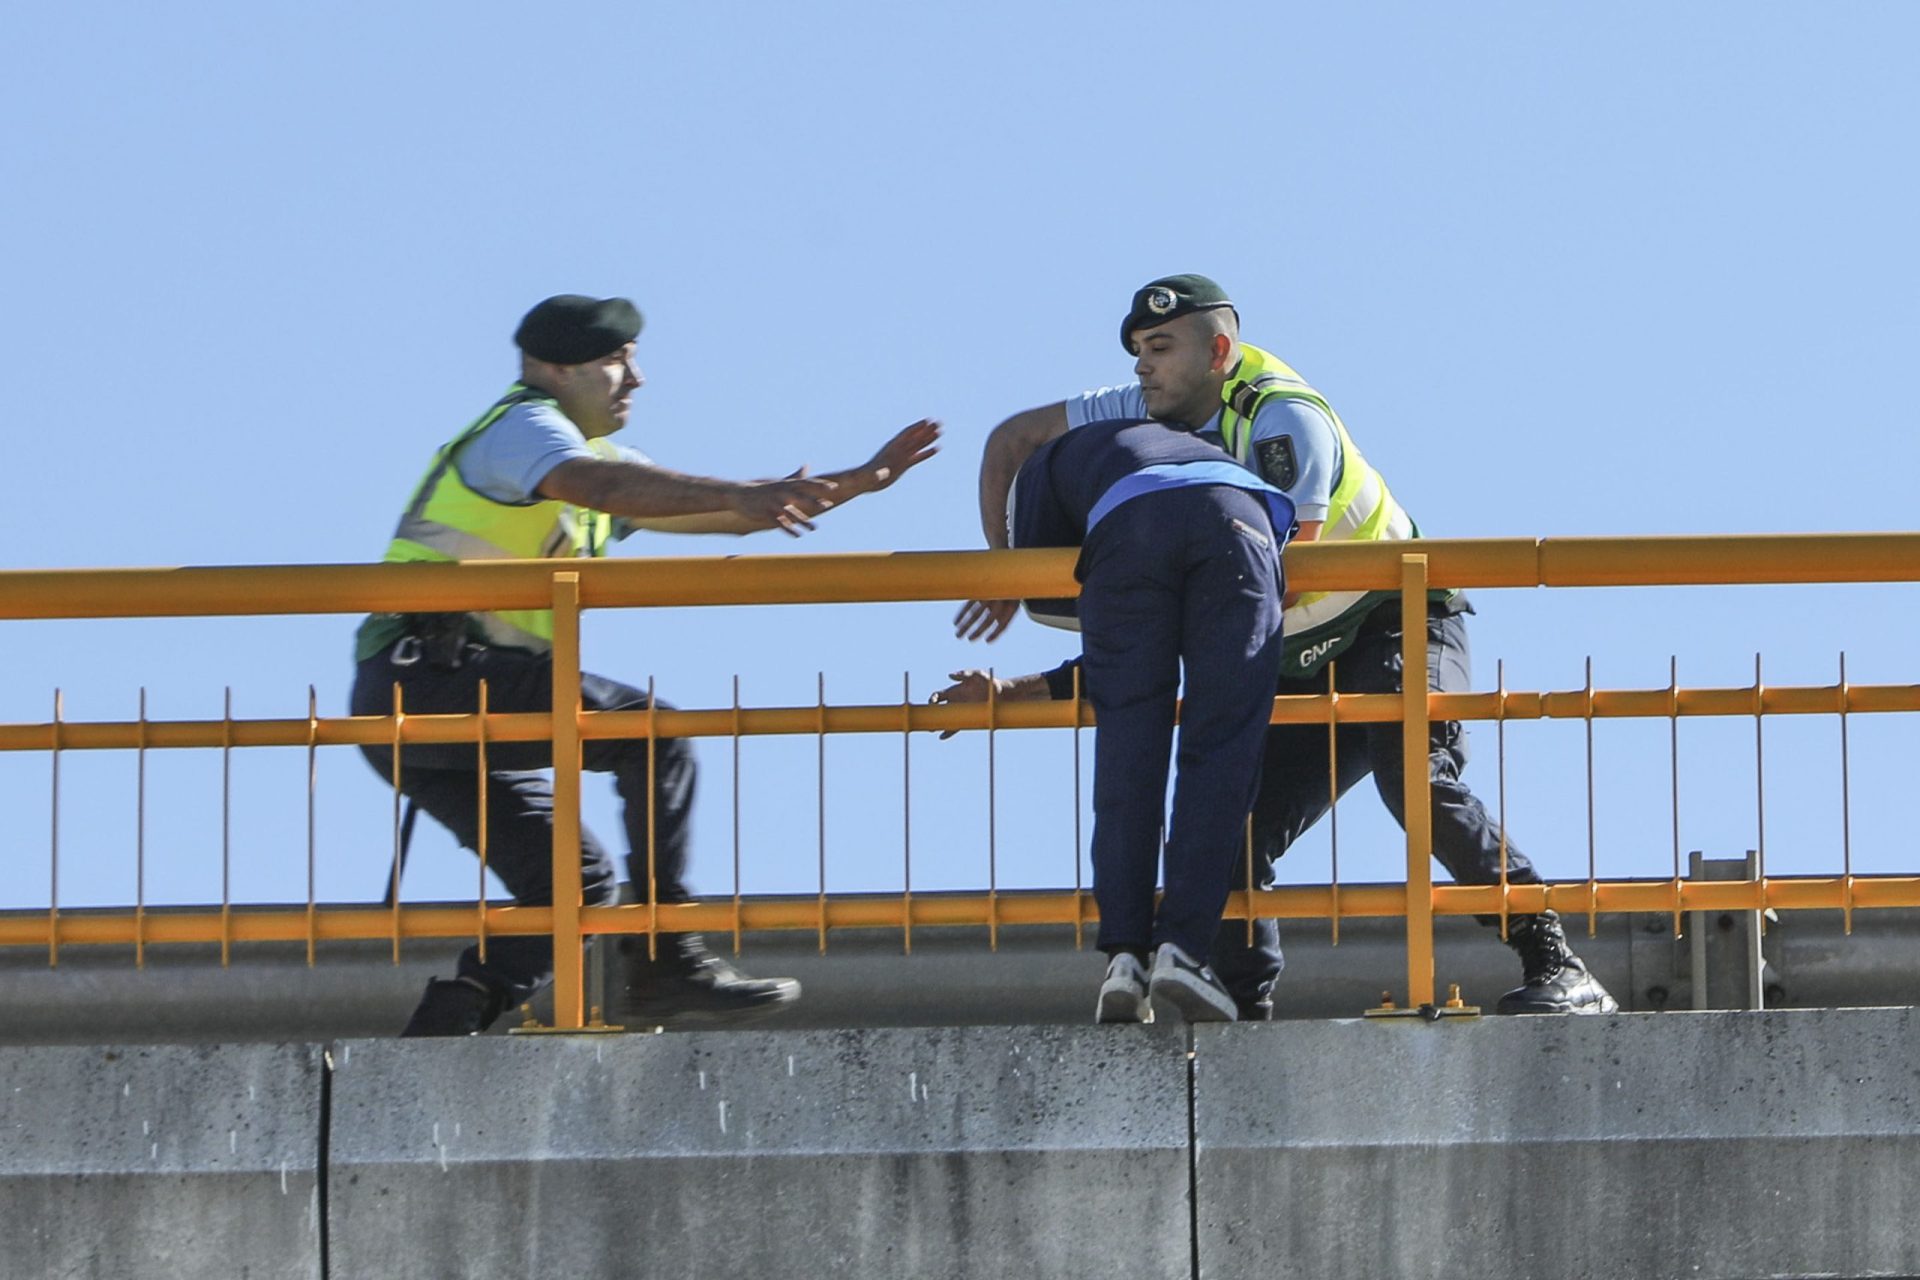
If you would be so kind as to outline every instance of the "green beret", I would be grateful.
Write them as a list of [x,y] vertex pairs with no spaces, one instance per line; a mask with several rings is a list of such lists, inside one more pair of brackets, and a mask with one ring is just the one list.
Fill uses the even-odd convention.
[[579,295],[560,295],[543,300],[528,312],[513,335],[516,346],[529,356],[552,364],[573,365],[601,359],[633,341],[642,328],[642,316],[632,302],[624,298],[597,299]]
[[1197,274],[1182,274],[1157,279],[1144,286],[1133,295],[1131,307],[1121,327],[1122,347],[1132,354],[1131,334],[1137,329],[1155,327],[1180,316],[1195,312],[1234,307],[1224,290],[1213,280]]

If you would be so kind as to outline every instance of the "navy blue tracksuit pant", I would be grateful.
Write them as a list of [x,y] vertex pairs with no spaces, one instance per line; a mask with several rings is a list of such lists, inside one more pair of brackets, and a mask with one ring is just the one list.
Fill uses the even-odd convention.
[[[1198,960],[1206,955],[1219,923],[1256,789],[1281,653],[1281,574],[1275,538],[1262,497],[1219,484],[1152,492],[1120,504],[1096,525],[1083,543],[1080,602],[1086,694],[1097,715],[1092,856],[1102,949],[1175,943]],[[1165,849],[1165,898],[1155,919],[1154,894],[1177,697],[1183,664],[1186,674],[1171,823]]]

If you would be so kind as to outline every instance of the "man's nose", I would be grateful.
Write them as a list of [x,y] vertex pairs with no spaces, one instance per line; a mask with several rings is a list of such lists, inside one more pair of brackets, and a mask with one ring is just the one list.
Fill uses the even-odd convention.
[[627,364],[626,373],[623,385],[631,390],[644,385],[644,376],[635,364]]

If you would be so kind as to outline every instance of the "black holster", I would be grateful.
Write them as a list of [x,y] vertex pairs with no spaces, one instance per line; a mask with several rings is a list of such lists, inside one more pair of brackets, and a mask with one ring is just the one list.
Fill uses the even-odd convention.
[[444,671],[458,670],[463,664],[466,649],[471,637],[470,617],[464,613],[421,613],[404,615],[409,633],[418,641],[423,659],[433,668]]

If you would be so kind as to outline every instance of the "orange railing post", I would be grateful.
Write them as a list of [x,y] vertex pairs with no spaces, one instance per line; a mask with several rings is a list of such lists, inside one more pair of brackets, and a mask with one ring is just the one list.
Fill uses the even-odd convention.
[[1403,706],[1402,732],[1404,807],[1407,857],[1406,902],[1408,1008],[1434,1004],[1435,994],[1433,927],[1431,788],[1428,763],[1430,735],[1427,626],[1428,561],[1426,555],[1408,554],[1401,559],[1402,662]]
[[554,1027],[577,1030],[585,1025],[585,984],[582,929],[581,812],[581,731],[580,580],[578,572],[555,572],[552,582],[553,639],[552,662],[553,867]]

